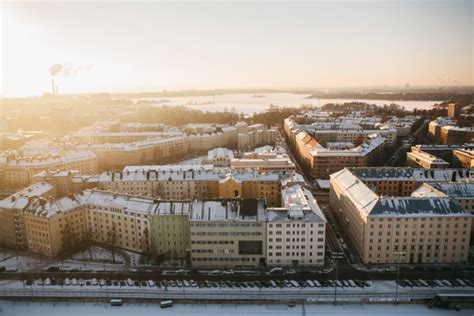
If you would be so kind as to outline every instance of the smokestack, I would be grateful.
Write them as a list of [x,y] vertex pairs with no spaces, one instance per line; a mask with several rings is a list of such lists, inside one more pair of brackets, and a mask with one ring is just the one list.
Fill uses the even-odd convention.
[[53,76],[51,79],[52,89],[52,94],[53,96],[56,95],[56,91],[55,84]]

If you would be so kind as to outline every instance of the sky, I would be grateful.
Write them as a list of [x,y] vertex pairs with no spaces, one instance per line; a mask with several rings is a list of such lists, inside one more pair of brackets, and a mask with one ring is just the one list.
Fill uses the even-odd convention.
[[50,66],[57,64],[63,65],[62,71],[55,76],[59,93],[112,92],[133,92],[192,89],[248,88],[311,88],[353,86],[448,85],[472,85],[474,73],[474,0],[418,1],[384,1],[238,2],[218,1],[208,2],[194,1],[185,3],[148,1],[138,2],[110,1],[105,0],[81,2],[60,1],[44,2],[1,2],[1,69],[0,96],[40,95],[51,90]]

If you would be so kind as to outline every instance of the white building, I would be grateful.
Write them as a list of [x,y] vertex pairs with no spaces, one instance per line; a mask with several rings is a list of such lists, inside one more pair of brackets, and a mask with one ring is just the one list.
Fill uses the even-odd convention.
[[267,209],[267,264],[270,266],[299,266],[324,265],[325,241],[325,233],[326,219],[310,191],[299,185],[293,185],[282,190],[282,208],[271,208]]

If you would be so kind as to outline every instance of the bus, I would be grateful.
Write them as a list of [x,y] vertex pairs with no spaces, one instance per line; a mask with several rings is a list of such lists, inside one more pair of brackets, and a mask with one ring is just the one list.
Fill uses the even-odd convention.
[[120,299],[114,298],[116,299],[111,299],[110,301],[110,305],[113,306],[122,306],[123,302],[122,299]]
[[161,301],[160,306],[161,308],[165,308],[172,307],[173,305],[173,304],[172,300],[167,300],[165,301]]

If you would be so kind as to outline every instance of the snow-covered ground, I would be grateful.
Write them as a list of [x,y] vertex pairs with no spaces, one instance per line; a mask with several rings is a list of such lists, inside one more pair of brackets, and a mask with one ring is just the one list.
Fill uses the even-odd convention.
[[[102,248],[97,246],[91,246],[89,252],[89,249],[82,251],[72,255],[71,259],[73,260],[93,262],[102,262],[113,263],[113,258],[111,250]],[[124,263],[124,259],[121,255],[116,252],[115,255],[115,263],[120,264]],[[90,258],[92,254],[92,259]]]
[[413,315],[424,316],[473,315],[474,310],[463,310],[459,312],[441,309],[429,309],[423,305],[340,305],[336,306],[328,305],[298,305],[291,307],[284,305],[257,305],[217,304],[213,305],[207,304],[190,304],[186,305],[176,304],[172,308],[163,309],[157,304],[125,304],[120,307],[114,307],[104,303],[78,303],[22,302],[0,301],[0,315],[16,316],[37,315],[60,316],[67,315],[71,316],[78,315],[112,315],[116,316],[125,315],[143,316],[168,315],[173,316],[188,315],[199,316],[204,315],[208,316],[221,315],[264,315],[287,316],[299,315],[338,316],[342,315],[361,316],[381,315],[388,316],[396,316],[400,315],[409,316]]

